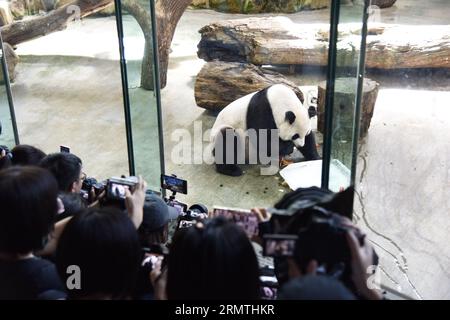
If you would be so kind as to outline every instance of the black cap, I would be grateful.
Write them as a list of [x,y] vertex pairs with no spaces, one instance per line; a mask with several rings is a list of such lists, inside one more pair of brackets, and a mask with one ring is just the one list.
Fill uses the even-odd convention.
[[356,299],[353,293],[339,281],[328,276],[320,275],[306,275],[308,276],[299,277],[291,280],[282,287],[278,297],[279,300],[356,300]]
[[167,205],[162,198],[154,194],[149,194],[151,195],[146,195],[146,199],[145,203],[144,208],[143,220],[140,228],[148,232],[152,232],[157,230],[161,228],[165,225],[171,220],[178,218],[179,214],[178,210],[173,207]]

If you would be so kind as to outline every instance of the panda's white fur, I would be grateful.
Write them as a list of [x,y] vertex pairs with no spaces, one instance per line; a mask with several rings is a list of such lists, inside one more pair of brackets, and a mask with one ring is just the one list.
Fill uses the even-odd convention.
[[[296,147],[303,147],[305,143],[305,136],[311,132],[311,124],[307,109],[303,105],[293,90],[282,84],[277,84],[268,88],[267,93],[267,98],[269,102],[276,125],[279,130],[279,138],[285,141],[292,141]],[[223,109],[218,115],[211,131],[211,142],[214,142],[221,130],[225,128],[240,129],[244,131],[248,130],[247,125],[247,116],[252,116],[247,114],[252,97],[258,92],[254,92],[234,101]],[[295,120],[291,125],[286,119],[286,112],[291,111],[295,116]],[[298,139],[292,140],[295,135],[298,135]],[[250,123],[253,120],[249,119]]]

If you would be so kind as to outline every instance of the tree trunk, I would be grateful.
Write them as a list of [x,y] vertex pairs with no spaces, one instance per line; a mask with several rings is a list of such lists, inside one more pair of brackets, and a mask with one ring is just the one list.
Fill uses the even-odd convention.
[[250,93],[258,91],[274,84],[281,83],[285,84],[293,89],[301,101],[304,102],[303,94],[294,83],[286,79],[283,75],[255,66],[251,64],[215,61],[206,63],[197,76],[195,87],[195,98],[198,106],[207,109],[215,111],[219,111],[233,101]]
[[122,9],[127,11],[135,18],[142,30],[144,35],[145,43],[143,58],[141,66],[141,88],[148,90],[154,90],[153,71],[153,57],[152,36],[151,21],[151,17],[148,11],[143,8],[139,3],[134,0],[122,0]]
[[[56,10],[52,11],[46,15],[37,17],[29,20],[18,21],[0,28],[0,32],[2,33],[3,41],[8,43],[13,46],[23,42],[31,40],[48,34],[57,31],[64,30],[69,22],[75,18],[82,18],[101,10],[110,4],[114,0],[78,0],[63,6]],[[79,11],[75,10],[71,10],[70,6],[76,6],[80,8],[79,17],[77,17]]]
[[[198,46],[198,57],[208,61],[216,59],[227,61],[248,62],[257,65],[271,64],[276,65],[310,65],[327,66],[329,25],[305,25],[293,23],[288,17],[282,17],[268,18],[264,17],[222,21],[203,27],[200,31],[202,38]],[[388,25],[378,25],[370,28],[367,37],[366,68],[394,69],[401,68],[450,68],[450,25],[422,25],[418,26]],[[357,65],[359,57],[360,35],[360,29],[351,24],[345,24],[339,27],[339,40],[337,44],[337,57],[339,66],[347,66],[351,67]]]
[[[335,82],[334,107],[333,110],[335,122],[333,125],[334,129],[333,136],[339,140],[351,141],[353,133],[354,108],[355,98],[356,78],[337,78]],[[365,137],[368,132],[373,114],[378,94],[379,87],[379,83],[365,77],[364,82],[361,104],[360,138]],[[318,90],[318,101],[317,105],[318,127],[319,132],[324,133],[325,117],[326,81],[319,83]]]
[[159,54],[160,76],[160,84],[161,88],[165,87],[167,83],[167,74],[169,59],[170,48],[176,27],[182,15],[188,6],[191,4],[192,0],[160,0],[156,2],[156,10],[158,33],[158,48]]

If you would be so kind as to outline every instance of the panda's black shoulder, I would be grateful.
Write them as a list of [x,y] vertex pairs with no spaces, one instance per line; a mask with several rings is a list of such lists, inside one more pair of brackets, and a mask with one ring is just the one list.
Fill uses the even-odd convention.
[[257,92],[251,99],[248,106],[246,118],[246,123],[247,129],[277,129],[273,114],[272,107],[270,104],[268,97],[268,90],[272,87],[268,87],[264,89]]

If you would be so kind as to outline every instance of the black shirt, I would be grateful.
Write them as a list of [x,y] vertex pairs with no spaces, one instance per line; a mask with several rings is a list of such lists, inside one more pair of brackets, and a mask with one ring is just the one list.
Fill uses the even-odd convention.
[[46,299],[61,299],[65,298],[64,287],[58,275],[54,264],[41,258],[34,257],[28,259],[13,261],[6,261],[0,260],[0,300],[23,300]]

